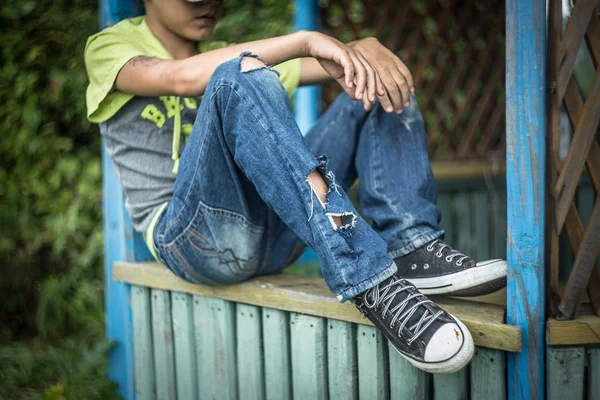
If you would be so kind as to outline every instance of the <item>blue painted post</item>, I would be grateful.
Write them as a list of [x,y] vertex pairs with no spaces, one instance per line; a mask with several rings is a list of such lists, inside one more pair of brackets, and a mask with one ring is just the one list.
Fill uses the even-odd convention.
[[544,399],[544,353],[545,300],[544,279],[545,145],[546,123],[546,0],[507,0],[506,9],[506,127],[507,228],[508,232],[507,254],[508,268],[507,299],[507,323],[520,326],[523,333],[523,350],[519,353],[508,353],[508,389],[509,399]]
[[[108,371],[110,379],[116,382],[119,386],[119,392],[124,399],[131,400],[135,398],[134,381],[133,343],[132,336],[133,332],[130,302],[130,286],[112,279],[112,268],[114,261],[125,260],[129,261],[151,259],[140,235],[134,233],[124,208],[124,204],[121,187],[119,183],[111,161],[104,150],[103,144],[102,158],[103,166],[103,206],[104,228],[105,282],[105,308],[106,332],[107,338],[116,342],[116,346],[109,353]],[[137,0],[99,0],[100,29],[110,26],[122,19],[139,14],[143,10]]]
[[[319,106],[321,98],[321,89],[317,86],[310,86],[297,89],[295,96],[295,115],[299,128],[305,136],[318,118]],[[319,30],[318,11],[318,5],[317,0],[296,0],[295,7],[295,26],[296,30]]]
[[[321,99],[321,88],[318,86],[310,86],[300,88],[296,91],[294,99],[295,107],[295,117],[298,125],[302,133],[306,135],[317,119],[319,114],[319,107]],[[295,26],[296,30],[319,30],[318,4],[318,0],[295,0]],[[317,257],[313,250],[309,248],[302,256],[299,261],[302,262],[311,262],[317,260]]]

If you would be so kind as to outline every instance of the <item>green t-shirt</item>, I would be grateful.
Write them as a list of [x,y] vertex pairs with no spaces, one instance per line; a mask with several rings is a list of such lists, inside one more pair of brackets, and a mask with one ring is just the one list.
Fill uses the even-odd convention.
[[[86,97],[89,121],[99,123],[100,131],[105,141],[106,152],[111,158],[120,181],[133,227],[140,232],[146,232],[162,206],[172,198],[173,187],[179,158],[194,124],[201,98],[181,98],[174,96],[144,97],[121,92],[114,89],[114,84],[119,71],[131,58],[141,55],[167,59],[173,59],[147,26],[144,16],[123,21],[89,38],[85,50],[85,62],[90,83],[87,89]],[[295,59],[273,67],[280,73],[280,79],[290,97],[300,81],[300,59]],[[201,42],[198,49],[204,52],[227,46],[225,42]]]
[[[113,89],[116,78],[121,68],[132,58],[140,55],[168,59],[173,58],[151,31],[143,16],[124,20],[90,37],[87,42],[85,50],[85,64],[90,82],[86,94],[87,113],[89,121],[97,123],[105,121],[110,118],[126,103],[132,98],[132,94],[124,93]],[[291,98],[299,83],[300,75],[300,59],[295,59],[278,65],[274,67],[280,74],[280,80]],[[226,42],[217,41],[205,41],[199,43],[199,52],[205,52],[228,46]]]

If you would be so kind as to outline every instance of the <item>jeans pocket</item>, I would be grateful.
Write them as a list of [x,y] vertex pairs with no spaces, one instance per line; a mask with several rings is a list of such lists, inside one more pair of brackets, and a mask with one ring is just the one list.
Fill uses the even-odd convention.
[[265,228],[249,222],[244,216],[227,210],[218,209],[200,204],[192,221],[175,239],[165,245],[162,252],[169,268],[180,277],[191,282],[211,285],[236,283],[254,276],[260,264],[263,253],[263,244]]

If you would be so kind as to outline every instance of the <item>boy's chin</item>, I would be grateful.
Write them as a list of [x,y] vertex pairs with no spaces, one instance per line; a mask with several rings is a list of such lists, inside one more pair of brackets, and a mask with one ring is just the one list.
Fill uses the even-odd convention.
[[194,41],[202,41],[208,39],[214,30],[214,28],[210,27],[212,28],[193,28],[187,29],[184,33],[183,31],[183,35],[186,39]]

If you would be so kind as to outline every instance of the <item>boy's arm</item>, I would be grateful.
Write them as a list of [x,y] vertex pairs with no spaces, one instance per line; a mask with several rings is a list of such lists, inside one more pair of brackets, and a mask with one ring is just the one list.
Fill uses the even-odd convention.
[[[176,95],[189,97],[202,95],[214,71],[221,63],[239,56],[244,50],[259,55],[267,65],[275,65],[294,58],[309,57],[319,59],[324,70],[336,80],[352,98],[361,99],[366,103],[375,98],[377,88],[374,69],[363,61],[364,57],[350,47],[326,35],[316,32],[302,31],[283,36],[240,44],[204,53],[182,60],[169,60],[147,57],[134,57],[118,72],[115,87],[120,91],[142,96]],[[380,86],[376,94],[381,94],[384,89]]]
[[[409,106],[409,100],[410,92],[414,92],[414,87],[412,75],[404,63],[394,54],[386,48],[376,38],[367,38],[348,43],[349,46],[358,51],[377,72],[385,90],[385,94],[377,96],[386,112],[400,112],[404,106]],[[301,66],[301,71],[300,86],[317,84],[329,81],[331,78],[322,67],[320,63],[314,58],[303,58]],[[370,109],[370,103],[365,109]]]

